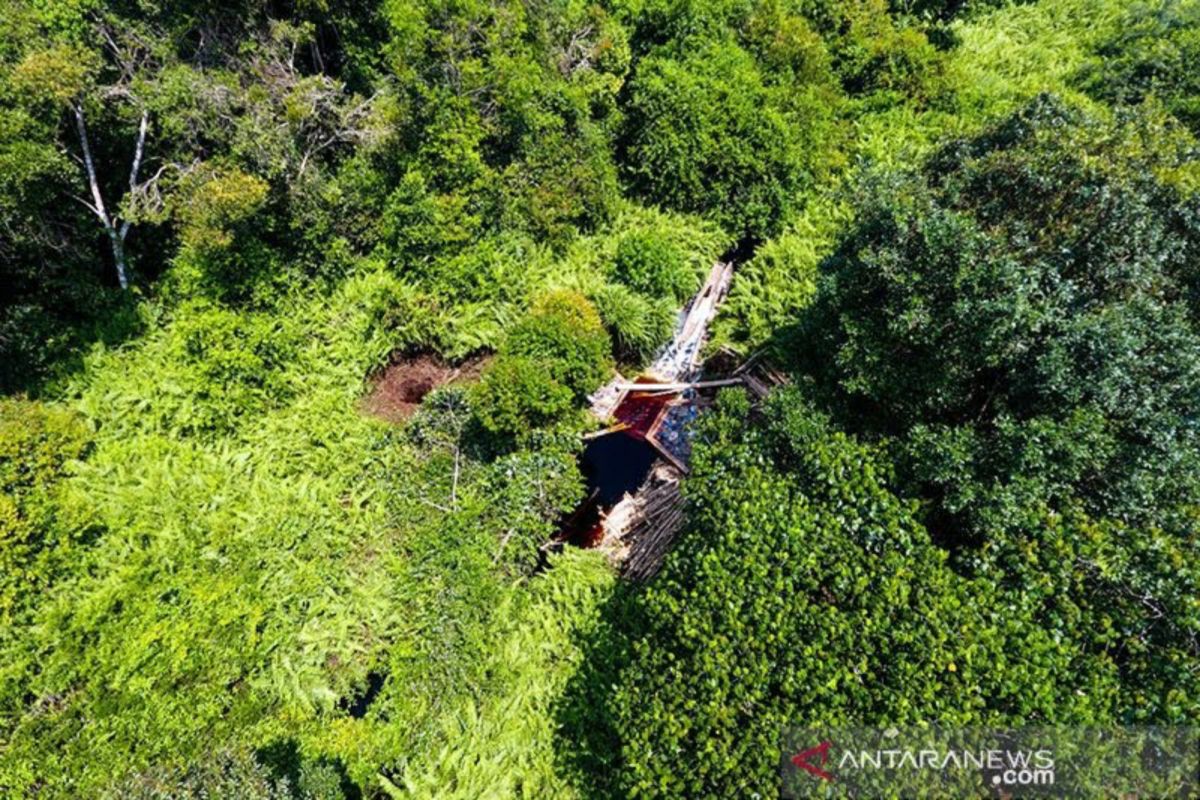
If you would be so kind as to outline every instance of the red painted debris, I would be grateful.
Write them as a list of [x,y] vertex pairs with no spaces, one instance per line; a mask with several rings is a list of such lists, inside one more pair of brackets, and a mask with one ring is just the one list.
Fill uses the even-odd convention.
[[[630,433],[644,439],[649,435],[671,402],[677,395],[673,393],[645,393],[630,390],[613,411],[613,417],[620,424]],[[649,377],[641,376],[636,382],[643,383],[654,382]]]
[[[588,498],[563,523],[558,539],[582,547],[595,547],[604,537],[604,517],[625,494],[634,492],[642,483],[656,459],[661,458],[686,473],[691,442],[684,430],[706,403],[694,390],[646,392],[630,389],[611,412],[614,424],[606,434],[591,439],[581,459],[581,466],[591,491]],[[641,375],[634,383],[656,383],[658,379]]]

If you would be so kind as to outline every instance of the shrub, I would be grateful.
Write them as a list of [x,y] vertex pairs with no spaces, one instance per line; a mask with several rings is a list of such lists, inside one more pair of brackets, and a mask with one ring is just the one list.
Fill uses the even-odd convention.
[[46,562],[49,550],[59,544],[54,538],[56,513],[55,487],[67,473],[69,463],[82,457],[90,443],[90,431],[76,415],[66,410],[18,399],[0,399],[0,623],[9,624],[23,601],[27,602],[52,578],[53,566]]
[[172,201],[174,214],[179,223],[181,248],[174,262],[181,294],[202,293],[221,298],[241,298],[258,278],[271,275],[271,267],[278,255],[265,245],[264,234],[269,231],[270,223],[264,210],[268,202],[269,186],[264,180],[236,169],[208,167],[188,178]]
[[343,284],[344,302],[356,311],[351,317],[355,324],[352,331],[370,357],[371,362],[381,361],[394,351],[414,351],[437,348],[446,339],[446,313],[437,297],[380,266],[374,266]]
[[176,200],[176,213],[182,225],[180,234],[183,245],[203,251],[226,250],[233,244],[235,232],[261,210],[266,200],[269,186],[257,177],[238,170],[211,169],[201,173],[199,177],[189,182]]
[[295,793],[285,780],[278,780],[247,751],[242,749],[229,749],[212,754],[203,761],[186,768],[162,766],[147,770],[122,782],[105,793],[105,800],[204,800],[223,797],[244,800],[311,800],[306,793]]
[[834,52],[837,70],[846,89],[851,93],[860,95],[878,91],[893,92],[916,99],[926,99],[937,91],[940,82],[941,62],[940,55],[921,31],[900,25],[889,15],[883,2],[833,4],[836,10],[825,19],[825,24],[836,26]]
[[753,258],[739,268],[715,330],[717,336],[733,334],[740,340],[752,346],[757,346],[788,325],[811,303],[815,295],[818,263],[832,245],[832,236],[811,230],[801,234],[789,232],[767,242],[758,248]]
[[278,323],[268,317],[234,312],[214,306],[190,305],[184,309],[171,329],[167,345],[172,360],[179,368],[179,387],[187,392],[187,400],[174,406],[172,415],[174,426],[184,433],[225,433],[235,428],[240,418],[260,412],[282,400],[289,392],[282,371],[294,353],[293,344]]
[[1156,97],[1195,134],[1200,135],[1200,73],[1196,66],[1200,61],[1200,5],[1187,2],[1132,3],[1124,12],[1122,21],[1115,34],[1100,44],[1093,59],[1079,74],[1079,83],[1092,96],[1114,103],[1137,104],[1152,96]]
[[[604,694],[621,749],[619,797],[765,797],[777,791],[780,736],[785,726],[927,722],[966,726],[996,719],[1088,720],[1106,714],[1111,685],[1107,659],[1082,657],[1073,648],[1075,631],[1048,631],[1002,593],[954,574],[914,515],[915,507],[888,488],[889,471],[878,450],[835,431],[792,390],[771,396],[762,427],[747,424],[748,404],[743,393],[721,397],[716,413],[703,419],[685,492],[690,502],[689,522],[658,576],[614,618],[632,620],[628,654],[620,659],[616,690]],[[999,673],[995,664],[1016,649],[1022,653]]]
[[690,267],[684,254],[679,246],[653,230],[631,232],[623,237],[618,244],[614,265],[615,278],[637,291],[653,298],[667,297],[680,302],[689,295],[697,283],[697,275]]
[[584,499],[585,491],[577,460],[580,443],[577,437],[546,436],[539,440],[536,447],[518,450],[499,459],[491,465],[488,486],[491,502],[490,512],[497,528],[503,530],[495,559],[513,573],[530,574],[538,567],[544,554],[542,546],[558,532],[561,519],[572,511]]
[[601,383],[611,371],[611,340],[596,310],[584,296],[574,291],[558,290],[543,295],[536,300],[531,309],[510,331],[499,354],[486,371],[474,394],[476,416],[485,429],[504,438],[520,438],[559,419]]
[[592,294],[592,299],[615,344],[618,359],[636,364],[650,359],[669,339],[673,330],[676,310],[669,299],[651,300],[619,284],[605,284]]
[[508,355],[496,358],[485,372],[475,390],[473,407],[477,417],[485,429],[494,434],[508,438],[520,438],[537,428],[547,425],[569,412],[573,404],[573,396],[570,389],[557,381],[548,371],[544,363],[525,356]]
[[523,357],[538,362],[554,381],[569,389],[575,399],[580,400],[600,385],[611,372],[611,341],[594,306],[582,295],[575,291],[555,290],[539,297],[528,314],[511,330],[501,351],[502,355]]

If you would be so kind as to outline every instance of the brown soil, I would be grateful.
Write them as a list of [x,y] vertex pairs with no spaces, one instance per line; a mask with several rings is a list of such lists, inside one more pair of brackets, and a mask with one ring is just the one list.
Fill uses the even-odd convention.
[[402,422],[416,412],[425,396],[434,389],[446,384],[474,380],[479,376],[490,357],[478,357],[470,359],[456,366],[431,355],[421,355],[394,358],[392,363],[370,380],[370,389],[361,402],[363,412],[390,422]]

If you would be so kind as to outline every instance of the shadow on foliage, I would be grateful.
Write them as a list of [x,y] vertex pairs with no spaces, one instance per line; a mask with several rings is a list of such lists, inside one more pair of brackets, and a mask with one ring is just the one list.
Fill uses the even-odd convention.
[[362,793],[349,778],[340,761],[323,758],[317,759],[306,758],[300,751],[295,739],[277,740],[258,751],[257,760],[266,767],[274,779],[286,782],[292,796],[304,800],[362,800]]
[[137,298],[130,294],[91,283],[80,287],[65,287],[61,296],[53,300],[48,295],[22,296],[17,292],[0,303],[0,394],[23,394],[37,397],[48,392],[54,384],[64,381],[82,368],[85,354],[95,345],[116,346],[141,334],[144,326],[137,312]]
[[613,695],[619,685],[621,669],[634,658],[635,632],[642,628],[641,585],[620,581],[599,611],[596,625],[577,635],[577,644],[582,654],[580,667],[570,679],[553,712],[557,730],[556,769],[572,783],[580,797],[590,800],[617,800],[628,795],[622,789],[623,761],[618,721],[617,698]]

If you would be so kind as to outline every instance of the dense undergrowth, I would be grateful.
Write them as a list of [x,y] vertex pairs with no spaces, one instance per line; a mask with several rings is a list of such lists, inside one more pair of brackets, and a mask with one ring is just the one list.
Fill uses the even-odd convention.
[[[0,424],[0,794],[35,797],[726,797],[775,791],[778,728],[787,722],[1194,723],[1200,713],[1196,531],[1200,211],[1194,74],[1200,19],[1195,2],[752,2],[166,3],[10,2],[0,12]],[[754,415],[736,393],[700,428],[688,526],[660,577],[645,588],[622,585],[600,553],[540,548],[585,491],[576,463],[586,395],[616,369],[637,370],[669,336],[677,311],[717,257],[745,251],[711,344],[769,353],[795,380]],[[367,379],[398,353],[458,359],[495,353],[477,384],[437,390],[399,427],[360,412]],[[87,142],[102,214],[81,160]]]

